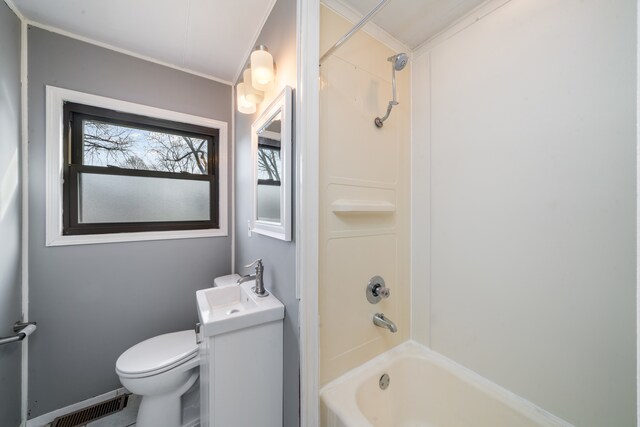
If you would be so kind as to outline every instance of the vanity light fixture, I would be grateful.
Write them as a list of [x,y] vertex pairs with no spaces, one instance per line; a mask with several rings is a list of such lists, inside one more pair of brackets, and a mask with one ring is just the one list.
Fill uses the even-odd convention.
[[239,82],[236,87],[236,99],[237,107],[239,112],[245,114],[252,114],[256,112],[256,103],[251,102],[247,99],[246,82]]
[[274,63],[272,55],[269,53],[267,47],[263,45],[258,45],[250,55],[250,64],[243,72],[243,81],[236,86],[238,112],[246,114],[254,114],[256,111],[256,105],[261,103],[264,99],[264,91],[270,89],[274,80]]
[[269,52],[266,46],[262,45],[258,45],[250,55],[251,69],[251,84],[256,90],[263,91],[267,90],[274,77],[273,57]]

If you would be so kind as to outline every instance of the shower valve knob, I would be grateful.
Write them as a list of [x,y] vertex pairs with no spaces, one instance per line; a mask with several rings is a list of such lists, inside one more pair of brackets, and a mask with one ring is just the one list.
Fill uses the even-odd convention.
[[366,296],[368,301],[372,304],[378,303],[381,299],[390,297],[390,291],[385,285],[384,279],[380,276],[375,276],[369,280],[366,290]]
[[378,295],[383,298],[388,298],[390,295],[390,291],[388,288],[384,287],[379,287],[375,289],[374,290],[374,295]]

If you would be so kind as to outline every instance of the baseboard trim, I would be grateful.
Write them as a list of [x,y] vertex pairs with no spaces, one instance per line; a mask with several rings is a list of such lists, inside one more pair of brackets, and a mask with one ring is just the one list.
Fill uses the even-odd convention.
[[[92,405],[130,392],[124,387],[91,398],[53,411],[39,416],[33,419],[27,420],[26,427],[43,427],[52,422],[55,418],[84,408]],[[194,427],[193,425],[188,427]]]
[[[125,394],[130,392],[125,388],[123,387],[91,398],[48,413],[29,420],[25,423],[21,423],[20,427],[44,427],[58,417],[87,407],[106,400]],[[181,427],[200,427],[200,419],[198,416],[197,418],[189,421]]]

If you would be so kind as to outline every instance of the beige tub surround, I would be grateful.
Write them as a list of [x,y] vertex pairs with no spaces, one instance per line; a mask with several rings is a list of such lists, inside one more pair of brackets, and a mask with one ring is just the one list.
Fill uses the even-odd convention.
[[[375,126],[374,119],[385,111],[392,96],[391,67],[387,58],[398,53],[361,31],[324,61],[321,68],[320,195],[320,291],[319,299],[320,321],[320,382],[324,384],[409,338],[410,293],[409,260],[410,70],[411,65],[396,73],[399,103],[381,129]],[[352,24],[324,6],[321,10],[321,52],[326,51],[334,42],[351,28]],[[374,305],[367,301],[365,290],[370,279],[377,275],[384,277],[391,296]],[[376,313],[382,313],[397,325],[397,333],[375,326],[372,319]]]

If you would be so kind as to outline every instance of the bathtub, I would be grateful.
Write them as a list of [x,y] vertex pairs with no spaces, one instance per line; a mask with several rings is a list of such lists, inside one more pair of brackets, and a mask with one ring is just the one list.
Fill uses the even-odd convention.
[[[406,342],[351,371],[323,387],[321,391],[321,427],[506,427],[573,426],[566,422],[437,353],[413,342]],[[383,390],[380,385],[383,374],[389,375],[388,387]]]

